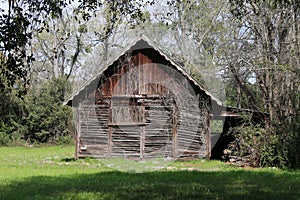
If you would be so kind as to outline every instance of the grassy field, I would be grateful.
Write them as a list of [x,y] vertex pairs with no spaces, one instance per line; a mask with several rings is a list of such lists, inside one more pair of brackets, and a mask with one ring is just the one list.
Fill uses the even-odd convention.
[[52,146],[52,147],[35,148],[21,147],[1,147],[0,164],[0,199],[231,199],[300,199],[300,171],[290,171],[266,168],[262,169],[247,169],[237,168],[218,161],[209,161],[203,160],[183,162],[173,162],[163,169],[157,171],[136,173],[124,172],[118,171],[108,167],[106,163],[100,160],[92,159],[79,160],[75,161],[72,159],[73,153],[73,147]]

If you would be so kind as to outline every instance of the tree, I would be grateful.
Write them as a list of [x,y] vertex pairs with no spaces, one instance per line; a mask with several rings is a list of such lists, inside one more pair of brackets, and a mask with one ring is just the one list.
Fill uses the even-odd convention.
[[[88,31],[85,25],[98,11],[105,9],[110,16],[102,30],[108,38],[115,28],[114,24],[124,19],[119,16],[125,16],[128,20],[128,24],[133,25],[139,21],[142,14],[139,7],[139,4],[128,0],[106,2],[97,0],[76,2],[65,0],[46,1],[42,0],[34,1],[27,0],[23,1],[8,0],[7,6],[8,10],[1,10],[0,21],[0,49],[1,55],[0,64],[0,89],[2,102],[1,107],[0,132],[4,139],[4,144],[14,141],[13,136],[16,133],[19,138],[32,142],[47,142],[64,135],[71,134],[71,130],[70,125],[72,120],[70,109],[61,105],[66,94],[70,92],[70,77],[74,76],[80,60],[80,55],[88,49],[83,43],[84,38],[83,35]],[[70,17],[69,12],[75,14],[74,18]],[[16,98],[17,93],[21,98]],[[87,46],[91,44],[87,42]]]
[[64,94],[66,91],[71,89],[71,85],[65,78],[59,77],[60,78],[53,77],[53,78],[40,84],[38,88],[31,89],[26,97],[25,101],[25,105],[26,113],[23,118],[25,122],[24,125],[25,126],[24,130],[27,130],[22,133],[22,138],[28,142],[55,142],[59,140],[64,137],[70,137],[74,131],[74,126],[72,118],[72,112],[71,108],[62,105],[65,96]]
[[0,22],[0,52],[2,52],[7,59],[3,62],[1,62],[1,71],[5,79],[4,81],[11,86],[18,81],[24,85],[24,91],[26,90],[28,83],[28,79],[27,74],[30,68],[30,63],[34,59],[32,55],[27,49],[30,45],[33,31],[41,29],[44,22],[48,15],[53,16],[58,16],[62,11],[62,6],[67,5],[61,1],[52,2],[46,1],[21,1],[7,0],[8,11],[1,9]]
[[[241,1],[231,0],[230,2],[234,25],[235,28],[231,38],[231,45],[228,46],[226,53],[224,53],[228,72],[234,77],[235,84],[240,88],[242,93],[247,96],[249,105],[254,109],[262,112],[262,117],[265,122],[266,135],[263,144],[265,147],[261,153],[267,155],[261,158],[261,163],[267,165],[275,165],[282,166],[289,163],[294,164],[299,157],[299,151],[292,156],[290,152],[300,148],[293,145],[295,140],[299,139],[299,129],[291,131],[291,127],[295,128],[295,121],[299,120],[299,73],[300,69],[299,50],[299,40],[300,4],[296,1],[277,1],[247,0]],[[269,115],[263,114],[263,112],[269,113]]]
[[[1,71],[5,80],[9,85],[13,85],[18,79],[24,86],[24,92],[28,86],[28,72],[30,69],[31,64],[34,59],[33,54],[29,51],[32,43],[32,37],[35,32],[44,30],[49,31],[48,23],[50,19],[61,17],[63,12],[71,5],[73,5],[74,1],[66,0],[61,0],[49,1],[43,0],[33,1],[29,0],[21,1],[8,0],[7,5],[8,9],[6,10],[1,9],[0,20],[0,50],[6,57],[5,61],[1,63]],[[110,22],[105,29],[106,35],[110,33],[116,20],[118,20],[119,16],[128,13],[130,17],[129,20],[133,24],[139,19],[141,18],[142,14],[138,4],[128,0],[122,0],[118,1],[109,1],[108,8],[111,12]],[[103,1],[92,0],[90,1],[81,1],[79,5],[76,6],[75,13],[81,16],[78,20],[82,19],[88,21],[94,13],[103,6]]]
[[[228,19],[226,18],[227,6],[222,0],[214,1],[185,0],[183,1],[166,1],[166,3],[161,5],[153,5],[155,8],[151,14],[156,22],[154,27],[162,31],[156,30],[156,34],[154,38],[160,38],[157,42],[168,52],[177,63],[182,64],[189,73],[200,82],[208,87],[211,93],[220,99],[224,100],[223,84],[218,74],[221,70],[217,64],[219,59],[218,52],[222,45],[223,38],[226,37],[226,22]],[[153,35],[154,33],[149,33]]]

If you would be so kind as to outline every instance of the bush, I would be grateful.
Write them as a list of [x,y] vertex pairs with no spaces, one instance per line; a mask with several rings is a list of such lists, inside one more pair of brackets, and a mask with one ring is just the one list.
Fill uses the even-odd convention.
[[253,166],[255,167],[260,165],[260,161],[262,154],[261,150],[263,144],[264,136],[266,133],[264,129],[258,126],[252,125],[253,124],[248,125],[244,124],[244,125],[238,127],[232,128],[230,134],[234,134],[235,140],[229,144],[228,148],[225,152],[226,157],[230,160],[228,161],[234,162],[240,165],[246,165]]
[[6,132],[0,132],[0,146],[8,146],[8,145],[10,142],[9,135],[6,134]]
[[[237,127],[232,128],[229,134],[233,134],[235,140],[229,144],[228,149],[225,150],[225,158],[239,165],[244,165],[256,167],[261,166],[259,167],[268,166],[277,167],[281,168],[288,167],[290,162],[289,159],[289,153],[291,153],[291,149],[289,147],[295,139],[294,137],[289,137],[283,136],[278,129],[272,128],[266,128],[261,124],[255,124],[251,121],[251,117],[247,116],[247,117],[244,116],[243,124]],[[295,151],[297,148],[291,148]]]
[[54,143],[60,145],[64,145],[73,144],[74,143],[73,138],[68,135],[66,136],[61,136],[57,138],[54,142],[56,142]]
[[71,137],[74,128],[72,118],[72,108],[62,105],[66,92],[66,91],[70,84],[69,82],[62,78],[53,78],[53,79],[39,85],[40,86],[29,90],[27,95],[23,96],[23,99],[18,98],[13,90],[9,92],[6,90],[0,90],[1,94],[0,99],[2,103],[0,105],[0,110],[3,114],[0,119],[0,130],[1,134],[0,139],[0,145],[18,145],[24,143],[25,141],[29,143],[44,143],[56,141],[59,137]]
[[286,131],[289,137],[286,139],[289,139],[285,142],[288,153],[289,167],[296,168],[300,168],[300,115],[297,115],[293,120],[287,131]]
[[55,78],[43,84],[42,84],[40,88],[31,91],[26,100],[27,102],[26,109],[28,113],[26,120],[26,124],[28,128],[28,132],[24,136],[25,140],[45,143],[48,142],[52,142],[58,138],[72,135],[73,129],[72,115],[72,111],[70,107],[64,106],[62,104],[66,92],[66,88],[69,83],[63,79],[57,79]]

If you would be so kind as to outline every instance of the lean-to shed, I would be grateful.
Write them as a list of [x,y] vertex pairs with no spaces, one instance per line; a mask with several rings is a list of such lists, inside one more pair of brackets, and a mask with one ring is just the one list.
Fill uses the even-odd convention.
[[68,99],[65,104],[74,107],[76,114],[76,158],[90,156],[103,158],[118,157],[137,159],[157,158],[210,157],[211,147],[210,124],[213,117],[222,115],[222,104],[216,99],[203,87],[162,51],[149,39],[142,36],[113,60],[103,64],[99,64],[101,68],[99,72]]

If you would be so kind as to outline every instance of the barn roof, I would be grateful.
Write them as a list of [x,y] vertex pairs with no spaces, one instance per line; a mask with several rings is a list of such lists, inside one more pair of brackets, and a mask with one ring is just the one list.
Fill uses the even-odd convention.
[[87,81],[77,90],[65,100],[64,105],[72,105],[72,101],[78,96],[85,91],[85,90],[93,81],[98,80],[105,71],[115,62],[123,55],[128,51],[143,48],[145,47],[140,45],[144,43],[146,43],[147,48],[152,48],[155,50],[168,61],[183,75],[197,86],[217,104],[220,106],[223,106],[222,102],[215,97],[205,88],[188,73],[178,64],[171,58],[160,49],[157,44],[156,44],[151,40],[145,36],[143,35],[142,35],[131,43],[131,45],[130,45],[114,57],[111,59],[107,61],[102,64],[99,71]]

